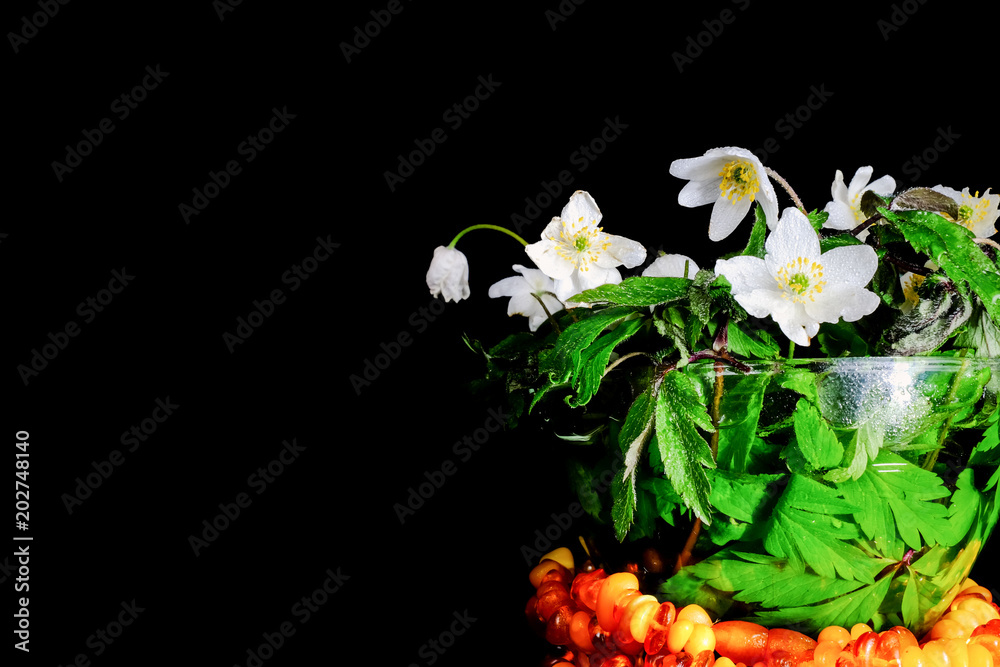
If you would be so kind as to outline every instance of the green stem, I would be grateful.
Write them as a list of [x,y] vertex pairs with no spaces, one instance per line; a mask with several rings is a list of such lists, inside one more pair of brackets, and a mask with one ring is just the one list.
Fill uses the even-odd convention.
[[789,344],[788,359],[792,359],[794,356],[795,349],[795,345],[794,341],[789,340]]
[[[938,440],[938,446],[932,451],[927,454],[921,467],[926,470],[932,470],[938,460],[938,455],[944,444],[956,413],[953,410],[942,426],[941,434]],[[948,394],[945,405],[950,405],[954,400],[957,390],[958,382],[968,363],[965,355],[967,350],[963,349],[960,353],[960,357],[963,361],[962,365],[957,374]]]
[[490,229],[508,234],[526,247],[528,244],[525,240],[515,233],[503,227],[490,224],[476,224],[478,225],[473,225],[459,232],[456,236],[450,243],[448,247],[453,249],[462,236],[471,231],[479,229]]

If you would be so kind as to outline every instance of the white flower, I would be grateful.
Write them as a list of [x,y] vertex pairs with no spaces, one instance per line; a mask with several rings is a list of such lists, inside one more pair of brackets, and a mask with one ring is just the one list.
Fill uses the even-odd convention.
[[648,267],[642,272],[642,276],[647,277],[664,277],[679,278],[686,277],[692,280],[699,270],[698,265],[690,258],[684,255],[676,254],[665,254],[660,256]]
[[875,310],[880,301],[878,296],[864,288],[872,278],[877,267],[877,257],[874,249],[866,245],[841,246],[821,254],[818,237],[805,215],[792,207],[784,211],[775,231],[766,239],[764,259],[748,256],[716,261],[715,272],[726,277],[732,286],[732,296],[754,317],[771,316],[786,336],[795,343],[807,346],[817,333],[821,322],[855,321]]
[[529,329],[534,332],[552,314],[562,310],[562,303],[552,295],[554,288],[554,281],[538,269],[532,269],[519,265],[514,265],[513,270],[521,275],[509,277],[499,281],[490,287],[489,294],[490,298],[511,297],[508,307],[508,316],[519,314],[529,318]]
[[429,269],[426,276],[426,281],[432,296],[443,294],[445,301],[459,301],[469,297],[470,291],[468,280],[469,272],[468,260],[463,253],[452,247],[439,246],[435,250]]
[[[1000,213],[1000,194],[990,194],[989,189],[980,197],[978,191],[973,195],[969,193],[969,187],[964,188],[961,192],[938,184],[930,189],[950,197],[959,204],[959,218],[956,222],[966,227],[978,238],[988,238],[997,232],[995,223]],[[951,219],[946,213],[942,216]]]
[[773,230],[778,218],[777,198],[773,187],[760,160],[751,151],[736,147],[724,147],[709,150],[701,157],[675,160],[670,164],[669,173],[673,176],[689,180],[678,195],[678,203],[686,207],[694,207],[714,203],[709,226],[709,238],[715,242],[726,238],[744,218],[752,203],[759,197],[768,227]]
[[[894,179],[886,175],[869,184],[873,171],[873,166],[864,166],[857,170],[849,186],[845,185],[843,173],[837,170],[831,189],[832,201],[828,202],[824,210],[830,215],[823,227],[840,230],[851,230],[865,221],[866,217],[862,212],[860,206],[863,193],[869,190],[883,196],[888,196],[894,193],[896,186]],[[868,234],[868,229],[858,235],[859,240],[864,240]]]
[[627,238],[606,234],[599,225],[602,215],[594,200],[586,191],[575,191],[559,217],[554,217],[542,232],[540,241],[525,247],[526,252],[543,273],[555,281],[554,292],[561,301],[566,302],[569,297],[600,285],[620,283],[622,278],[616,267],[624,264],[629,269],[645,261],[646,251],[642,245]]

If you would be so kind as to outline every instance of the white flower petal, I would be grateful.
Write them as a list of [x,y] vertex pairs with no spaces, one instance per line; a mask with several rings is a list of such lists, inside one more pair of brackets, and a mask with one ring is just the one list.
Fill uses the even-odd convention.
[[694,180],[687,183],[681,190],[678,195],[678,203],[682,206],[692,208],[713,203],[720,197],[720,190],[721,178],[717,178],[706,180]]
[[[610,268],[623,264],[628,268],[633,268],[643,263],[646,257],[646,250],[644,246],[637,242],[621,236],[611,235],[607,235],[607,239],[611,244],[605,252],[598,260],[598,265]],[[615,262],[609,265],[601,261],[602,259],[610,256]]]
[[819,260],[823,267],[823,277],[829,283],[840,283],[860,287],[866,286],[871,280],[878,266],[877,254],[869,245],[854,245],[834,248],[823,254]]
[[723,197],[717,197],[711,215],[709,227],[709,238],[713,241],[723,240],[731,234],[745,217],[750,208],[751,203],[749,199],[745,197],[741,200],[730,200]]
[[896,187],[895,180],[890,176],[886,175],[869,184],[864,190],[865,192],[869,190],[883,196],[888,196],[894,194]]
[[[696,263],[690,258],[684,255],[678,254],[666,254],[659,257],[643,271],[641,275],[645,277],[670,277],[675,278],[686,277],[692,280],[700,269]],[[688,271],[685,277],[685,267]]]
[[592,196],[586,191],[578,190],[571,196],[569,201],[564,208],[560,217],[564,220],[574,223],[579,223],[582,219],[582,224],[589,225],[595,225],[599,224],[602,218],[601,212]]
[[550,240],[544,240],[526,246],[525,250],[527,254],[543,273],[553,279],[557,280],[566,278],[576,270],[575,264],[560,255],[558,243]]
[[862,192],[870,181],[873,170],[873,166],[863,166],[856,171],[848,187],[849,195],[852,198]]
[[718,260],[715,265],[714,272],[725,277],[732,284],[732,294],[751,293],[758,290],[769,291],[776,291],[776,282],[772,275],[766,269],[764,260],[755,257],[745,256],[737,256],[727,260]]
[[820,257],[819,239],[808,218],[797,209],[790,207],[785,209],[777,227],[768,237],[765,243],[766,256],[764,261],[769,265],[782,265],[800,258],[811,260]]
[[435,250],[430,266],[426,275],[426,282],[432,296],[443,296],[446,302],[453,301],[457,302],[470,296],[470,290],[468,282],[469,274],[469,268],[468,261],[465,255],[456,249],[451,247],[438,246]]
[[699,181],[717,179],[720,170],[728,160],[724,155],[714,154],[710,151],[699,157],[673,160],[669,168],[669,173],[673,176],[688,180]]
[[857,226],[857,222],[853,212],[848,204],[838,201],[830,201],[824,209],[829,215],[823,226],[827,228],[839,230],[850,230]]
[[501,280],[490,286],[488,294],[490,298],[514,297],[519,294],[526,293],[530,288],[522,276],[513,276]]

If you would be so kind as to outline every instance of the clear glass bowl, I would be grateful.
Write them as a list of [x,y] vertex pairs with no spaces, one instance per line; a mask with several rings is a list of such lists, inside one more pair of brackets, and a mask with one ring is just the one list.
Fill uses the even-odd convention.
[[948,356],[752,362],[742,369],[712,361],[693,363],[680,370],[698,381],[717,428],[712,445],[717,448],[711,500],[715,510],[710,524],[701,526],[691,561],[661,585],[660,596],[680,604],[699,603],[716,616],[747,619],[769,627],[784,627],[814,634],[828,625],[850,626],[861,621],[885,628],[904,624],[919,637],[944,613],[960,589],[997,520],[997,380],[1000,360]]

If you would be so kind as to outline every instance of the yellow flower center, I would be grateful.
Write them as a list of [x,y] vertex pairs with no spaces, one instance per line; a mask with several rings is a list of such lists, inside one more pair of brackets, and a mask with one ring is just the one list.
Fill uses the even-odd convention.
[[942,213],[942,216],[971,230],[988,214],[991,208],[991,202],[987,197],[980,198],[977,190],[975,195],[964,193],[959,193],[959,204],[958,219],[956,220],[946,213]]
[[733,160],[725,165],[719,175],[723,179],[720,185],[721,196],[725,197],[732,203],[734,196],[738,202],[745,196],[749,196],[751,202],[755,201],[755,196],[760,188],[755,168],[751,162],[744,160]]
[[822,279],[823,273],[823,266],[817,262],[801,257],[799,257],[779,269],[775,278],[779,285],[785,299],[789,299],[796,303],[802,303],[815,301],[815,295],[821,293],[827,282]]
[[925,276],[913,273],[903,283],[902,288],[905,301],[904,312],[906,312],[919,303],[920,299],[916,291],[925,279]]
[[575,264],[582,271],[588,271],[590,263],[596,262],[602,253],[608,249],[611,245],[607,235],[603,233],[601,227],[596,226],[596,220],[592,220],[590,224],[584,223],[584,218],[580,217],[575,223],[563,220],[556,250],[560,257]]

